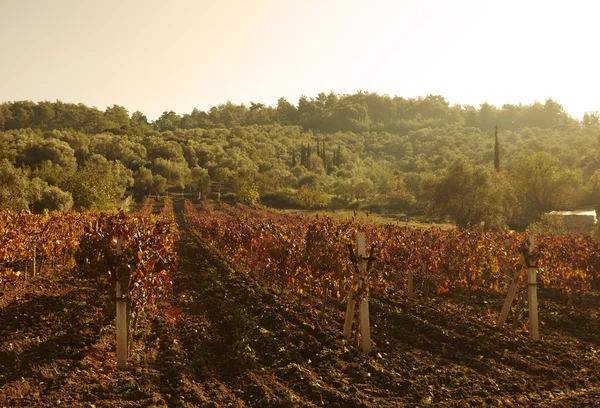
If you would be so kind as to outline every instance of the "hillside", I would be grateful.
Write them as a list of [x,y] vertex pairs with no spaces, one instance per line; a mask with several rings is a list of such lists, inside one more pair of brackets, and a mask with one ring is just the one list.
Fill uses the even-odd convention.
[[[408,99],[361,92],[352,95],[320,94],[314,98],[302,97],[296,105],[281,99],[275,108],[254,102],[249,106],[228,103],[182,115],[170,111],[151,122],[140,112],[130,113],[117,104],[103,111],[80,104],[19,101],[0,104],[0,177],[3,181],[0,208],[39,210],[76,208],[109,209],[119,208],[128,194],[139,200],[149,194],[184,193],[189,197],[209,197],[230,202],[260,203],[283,208],[347,208],[421,215],[437,220],[450,220],[462,227],[472,227],[484,221],[489,227],[502,228],[510,221],[528,224],[550,210],[594,207],[600,203],[600,179],[598,153],[599,116],[591,111],[580,121],[569,116],[553,99],[528,105],[505,105],[499,108],[483,103],[478,107],[454,105],[439,95]],[[439,196],[446,197],[448,191],[456,192],[456,199],[468,197],[477,215],[465,220],[454,208],[446,208]],[[499,176],[493,175],[496,157]],[[497,146],[494,127],[498,126]]]

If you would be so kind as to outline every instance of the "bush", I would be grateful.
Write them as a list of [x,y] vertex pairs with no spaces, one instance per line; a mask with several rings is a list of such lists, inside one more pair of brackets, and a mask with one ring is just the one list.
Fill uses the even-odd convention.
[[527,228],[527,230],[533,233],[552,234],[556,235],[565,234],[568,232],[566,225],[562,216],[554,214],[544,214],[538,222],[531,223]]

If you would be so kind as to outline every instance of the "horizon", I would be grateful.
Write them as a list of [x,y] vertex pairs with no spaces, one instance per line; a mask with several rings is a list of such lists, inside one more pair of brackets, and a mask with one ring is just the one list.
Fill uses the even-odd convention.
[[[528,106],[537,103],[544,104],[549,99],[564,107],[560,102],[552,98],[544,100],[536,100],[529,103],[520,102],[515,104],[507,103],[500,105],[494,105],[485,101],[474,105],[457,103],[449,100],[442,95],[423,95],[415,97],[407,97],[400,95],[377,94],[391,97],[392,99],[397,98],[413,99],[417,100],[426,98],[428,96],[439,96],[444,97],[449,106],[459,106],[463,109],[468,106],[473,106],[477,109],[480,109],[480,106],[486,103],[498,109],[502,109],[504,105],[521,106]],[[253,101],[237,103],[233,101],[227,100],[210,106],[204,109],[193,107],[188,112],[178,112],[171,109],[167,109],[155,117],[150,117],[146,112],[140,111],[147,118],[149,122],[153,122],[159,118],[162,114],[173,111],[180,116],[189,114],[195,109],[201,111],[208,112],[211,108],[220,106],[228,103],[232,103],[238,106],[250,107],[250,103],[262,103],[267,107],[276,108],[278,103],[270,104],[265,103],[262,101]],[[77,104],[82,104],[88,107],[104,111],[114,105],[118,105],[126,109],[130,117],[137,110],[131,110],[124,106],[117,104],[113,104],[107,105],[103,108],[96,106],[91,106],[82,102],[58,100],[41,100],[37,101],[23,100],[15,101],[0,101],[0,104],[27,101],[35,103],[46,102],[55,103],[57,102]],[[584,113],[598,113],[598,111],[586,111],[579,117],[573,115],[569,112],[565,110],[573,119],[581,121]],[[291,100],[284,98],[294,106],[298,107],[298,101]],[[300,97],[305,96],[312,100],[319,95],[302,95]],[[374,93],[374,92],[359,90],[349,95],[361,92]],[[347,95],[333,92],[339,96]],[[333,91],[323,93],[328,94]]]
[[473,0],[448,3],[441,0],[372,2],[332,0],[297,3],[260,0],[250,3],[237,0],[218,2],[180,0],[166,5],[158,1],[136,0],[121,4],[115,0],[94,4],[68,0],[49,2],[3,0],[0,4],[0,36],[11,39],[4,52],[6,64],[0,66],[0,102],[27,100],[79,103],[102,110],[114,104],[125,107],[130,114],[138,110],[152,120],[171,110],[182,116],[196,108],[203,111],[227,102],[248,105],[253,101],[274,107],[281,96],[295,105],[301,96],[315,97],[319,93],[353,94],[359,90],[408,98],[441,95],[452,105],[527,105],[552,99],[574,118],[581,119],[585,112],[599,111],[600,83],[594,82],[595,56],[589,50],[594,49],[594,17],[600,9],[600,4],[584,1],[569,5],[556,1],[534,1],[480,2]]

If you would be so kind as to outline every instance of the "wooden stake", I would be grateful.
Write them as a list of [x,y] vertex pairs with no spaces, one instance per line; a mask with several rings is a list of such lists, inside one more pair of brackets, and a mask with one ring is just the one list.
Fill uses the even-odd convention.
[[[127,307],[128,305],[127,298],[123,293],[120,280],[117,280],[116,285],[116,322],[117,362],[117,368],[121,370],[126,370],[127,368],[129,331]],[[119,237],[117,241],[117,253],[121,255],[122,251],[123,238]]]
[[370,322],[369,315],[368,293],[365,291],[364,280],[367,267],[367,262],[365,259],[367,256],[366,252],[365,235],[365,231],[360,231],[356,233],[357,249],[357,257],[359,261],[360,280],[363,291],[363,295],[359,309],[360,331],[363,352],[367,353],[371,352]]
[[362,300],[359,308],[360,312],[360,328],[362,343],[362,349],[364,353],[370,353],[372,349],[371,345],[370,326],[369,307],[368,298],[366,295]]
[[520,276],[522,272],[522,269],[519,269],[514,275],[511,282],[509,286],[508,292],[498,321],[496,327],[499,328],[503,326],[508,316],[518,285]]
[[408,272],[407,292],[407,296],[412,297],[414,292],[413,293],[414,277],[413,272],[411,268]]
[[355,307],[354,292],[354,287],[358,281],[358,277],[355,272],[348,294],[348,299],[345,319],[344,330],[344,338],[349,341],[351,339],[352,325],[353,320],[354,316]]
[[121,282],[117,280],[116,289],[116,326],[117,334],[116,332],[117,352],[117,368],[121,370],[126,370],[127,368],[128,349],[127,304],[127,300],[123,296],[121,288]]
[[529,267],[527,271],[528,281],[528,293],[529,315],[529,324],[530,338],[534,340],[539,340],[539,332],[538,311],[537,292],[536,271],[536,267]]
[[527,268],[527,285],[529,313],[529,326],[530,338],[534,340],[539,340],[539,331],[538,312],[536,272],[537,260],[531,256],[535,246],[535,241],[533,235],[529,234],[528,236],[529,246],[527,253],[525,256]]

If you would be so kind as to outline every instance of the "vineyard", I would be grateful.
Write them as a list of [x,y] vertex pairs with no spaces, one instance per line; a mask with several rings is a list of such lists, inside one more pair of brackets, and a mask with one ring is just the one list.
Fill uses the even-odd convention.
[[[421,229],[371,223],[359,214],[344,220],[320,216],[284,215],[267,209],[146,199],[137,212],[36,214],[0,212],[0,328],[0,406],[326,406],[349,407],[388,406],[590,406],[600,402],[598,290],[600,244],[594,238],[574,235],[551,236],[535,235],[534,247],[526,233]],[[362,301],[369,303],[372,351],[365,353],[345,334],[349,313],[352,320],[363,313]],[[529,284],[523,271],[533,266],[537,275],[540,319],[540,340],[529,339],[527,321]],[[114,323],[125,312],[127,363],[118,369],[119,326]],[[516,301],[510,309],[511,325],[496,327],[509,288],[514,288]],[[366,246],[359,256],[359,232],[364,232]],[[365,323],[360,316],[361,326],[351,327],[356,340]],[[348,305],[355,301],[361,307],[349,312]]]
[[155,311],[156,299],[171,285],[169,271],[176,267],[176,256],[174,245],[177,233],[171,202],[167,201],[161,214],[157,217],[150,216],[153,200],[147,200],[139,214],[126,214],[122,212],[113,214],[101,213],[51,213],[43,215],[4,212],[0,213],[2,228],[2,240],[0,248],[0,282],[4,290],[19,286],[28,278],[44,273],[44,264],[53,268],[57,261],[65,265],[73,261],[77,266],[75,273],[81,277],[92,278],[108,287],[108,294],[112,293],[117,281],[122,280],[127,283],[133,315],[141,311]]
[[[506,290],[506,282],[522,265],[521,257],[527,244],[527,234],[511,232],[464,231],[433,229],[416,229],[361,223],[352,219],[345,222],[337,222],[326,216],[314,219],[297,216],[282,216],[267,210],[258,210],[239,205],[235,208],[222,203],[218,212],[205,205],[199,213],[188,200],[186,204],[186,215],[196,234],[212,246],[227,254],[235,262],[259,278],[272,283],[284,290],[299,294],[311,291],[317,295],[329,290],[339,299],[350,283],[353,268],[348,247],[352,247],[356,231],[365,231],[368,240],[376,252],[378,261],[369,275],[369,290],[375,295],[386,295],[407,289],[408,274],[412,273],[415,285],[425,296],[443,293],[453,288],[484,289],[500,293]],[[600,271],[600,242],[590,237],[567,235],[559,236],[536,236],[538,244],[534,254],[538,262],[538,272],[542,288],[559,290],[570,303],[585,294],[598,279]]]

